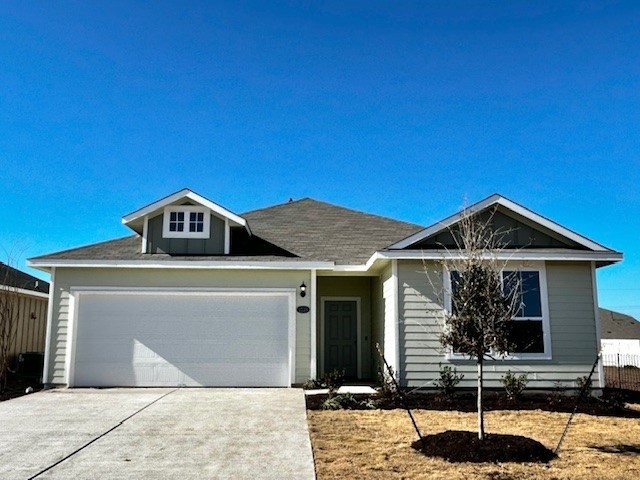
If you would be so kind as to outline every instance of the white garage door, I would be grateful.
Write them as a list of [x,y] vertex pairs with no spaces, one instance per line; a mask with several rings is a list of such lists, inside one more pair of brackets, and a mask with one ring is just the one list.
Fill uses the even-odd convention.
[[90,292],[76,293],[75,348],[70,384],[78,386],[289,386],[292,356],[290,341],[293,335],[290,293],[256,292],[156,292]]

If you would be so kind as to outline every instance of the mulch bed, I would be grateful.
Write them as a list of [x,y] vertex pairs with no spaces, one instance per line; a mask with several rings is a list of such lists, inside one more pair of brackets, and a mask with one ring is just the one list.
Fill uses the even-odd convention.
[[524,462],[547,463],[556,458],[555,454],[539,442],[530,438],[517,435],[495,434],[486,434],[484,440],[479,440],[476,432],[456,430],[450,430],[444,432],[423,437],[423,441],[418,440],[412,444],[412,447],[427,456],[440,457],[452,463],[465,462],[479,463],[490,462],[494,463],[501,462]]
[[[484,411],[509,410],[521,410],[525,411],[538,410],[571,413],[576,405],[576,395],[552,393],[525,393],[519,400],[509,400],[503,393],[491,392],[486,392],[483,398]],[[419,409],[445,411],[475,412],[477,408],[476,401],[476,395],[471,393],[460,393],[451,398],[446,397],[438,393],[411,393],[407,397],[411,409]],[[595,397],[587,397],[579,401],[578,412],[597,416],[615,416],[640,418],[640,412],[622,407]],[[403,408],[399,404],[391,400],[367,395],[352,395],[356,399],[362,401],[370,398],[375,402],[376,408],[383,409]],[[322,403],[327,399],[327,395],[306,396],[307,410],[322,410]],[[361,409],[368,409],[363,405]]]
[[43,385],[31,379],[25,379],[11,378],[8,382],[6,388],[0,392],[0,402],[25,395],[26,395],[26,390],[29,386],[33,388],[34,393],[38,391],[43,389]]

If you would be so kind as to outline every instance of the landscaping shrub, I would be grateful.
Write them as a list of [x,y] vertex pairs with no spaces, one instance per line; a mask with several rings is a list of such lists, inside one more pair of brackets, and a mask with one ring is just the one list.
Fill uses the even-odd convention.
[[616,411],[620,411],[625,409],[626,405],[626,400],[625,395],[620,392],[616,391],[605,391],[601,399],[605,404],[609,408]]
[[[380,385],[378,391],[381,403],[385,403],[388,405],[397,405],[400,400],[400,393],[392,377],[383,369],[379,370],[378,374],[379,380]],[[392,373],[394,376],[395,372]]]
[[453,398],[455,392],[455,388],[460,382],[464,378],[464,374],[458,374],[456,367],[444,366],[440,365],[439,377],[436,381],[436,385],[444,395],[448,398]]
[[352,394],[348,393],[331,396],[324,401],[320,407],[324,410],[356,409],[371,409],[376,408],[375,402],[368,398],[359,402]]
[[321,389],[328,388],[331,394],[336,390],[340,388],[344,383],[344,371],[334,370],[334,371],[327,373],[320,378],[316,379],[310,379],[303,383],[302,387],[307,390],[314,389]]
[[583,390],[584,390],[587,395],[590,395],[592,386],[592,379],[587,376],[581,376],[577,378],[575,382],[577,387],[576,394],[576,395],[580,395]]
[[345,376],[345,371],[336,369],[324,375],[324,382],[331,392],[338,389],[344,384]]
[[561,381],[554,382],[554,387],[551,393],[547,396],[547,400],[551,408],[555,408],[561,405],[565,401],[566,397],[565,392],[566,388]]
[[514,401],[520,398],[522,393],[525,389],[528,382],[527,374],[515,375],[509,370],[506,375],[502,377],[501,382],[503,384],[507,397],[510,401]]

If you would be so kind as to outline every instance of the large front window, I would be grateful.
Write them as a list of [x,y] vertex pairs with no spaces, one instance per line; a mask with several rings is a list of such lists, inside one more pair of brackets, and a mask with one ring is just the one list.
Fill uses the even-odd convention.
[[[547,298],[544,265],[534,268],[530,267],[514,268],[503,271],[502,276],[503,288],[506,293],[515,295],[516,301],[519,306],[518,311],[509,326],[509,335],[513,350],[507,358],[522,359],[528,358],[533,359],[551,358],[551,353]],[[445,280],[445,305],[448,312],[455,314],[455,305],[452,299],[460,279],[460,273],[454,270],[446,269]],[[454,345],[452,352],[453,357],[460,355]]]

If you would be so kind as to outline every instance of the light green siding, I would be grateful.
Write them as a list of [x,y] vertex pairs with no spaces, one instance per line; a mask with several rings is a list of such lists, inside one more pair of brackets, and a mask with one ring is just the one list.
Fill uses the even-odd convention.
[[[568,387],[573,387],[576,377],[588,374],[597,355],[591,267],[590,263],[546,262],[546,270],[551,331],[552,360],[508,360],[490,361],[486,363],[485,372],[486,386],[491,387],[501,387],[500,379],[509,370],[528,373],[530,381],[529,388],[553,388],[556,382],[561,382]],[[460,386],[472,388],[475,384],[475,362],[447,359],[439,340],[444,318],[442,276],[441,267],[434,263],[424,265],[419,261],[399,262],[398,273],[399,278],[400,356],[402,384],[409,387],[433,387],[441,364],[454,366],[466,376]],[[593,384],[598,385],[597,370]]]
[[[297,289],[301,283],[311,284],[310,273],[306,271],[224,270],[141,269],[89,268],[57,268],[55,274],[54,292],[52,305],[53,311],[49,352],[49,362],[46,367],[50,384],[66,384],[67,333],[69,317],[69,292],[72,287],[148,287],[257,288],[293,288]],[[296,313],[296,348],[295,371],[296,383],[301,383],[310,377],[310,313]],[[303,298],[296,294],[296,306],[309,306],[310,296]]]

